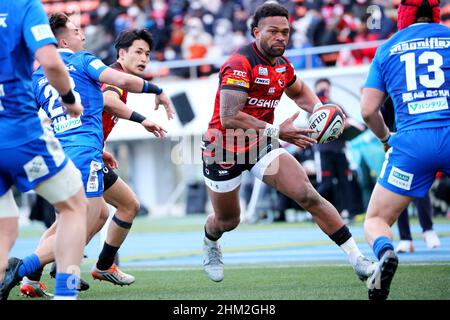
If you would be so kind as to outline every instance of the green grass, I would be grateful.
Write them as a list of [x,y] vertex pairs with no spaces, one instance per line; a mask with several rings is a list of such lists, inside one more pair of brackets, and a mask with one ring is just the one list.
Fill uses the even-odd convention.
[[[82,276],[90,283],[91,289],[78,295],[80,300],[243,300],[367,300],[367,290],[362,282],[358,280],[349,266],[335,263],[325,263],[318,265],[312,264],[275,266],[254,265],[228,266],[225,271],[225,279],[220,283],[215,283],[208,279],[200,268],[164,268],[131,269],[125,270],[136,276],[136,283],[129,287],[119,287],[106,282],[93,281],[87,272],[83,272]],[[402,263],[399,267],[391,288],[390,300],[450,300],[450,262],[441,263],[413,264]],[[10,295],[10,299],[30,299],[19,296],[18,288],[14,288]],[[54,280],[50,280],[48,276],[44,276],[43,280],[52,292]]]

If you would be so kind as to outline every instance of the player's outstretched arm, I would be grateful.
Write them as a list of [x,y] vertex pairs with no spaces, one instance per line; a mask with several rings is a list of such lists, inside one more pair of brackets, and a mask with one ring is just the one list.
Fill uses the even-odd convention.
[[67,108],[67,113],[73,117],[77,117],[81,115],[83,108],[81,104],[75,100],[75,97],[71,89],[69,79],[69,75],[66,68],[55,47],[52,45],[46,45],[36,50],[35,55],[36,58],[42,67],[44,72],[45,73],[50,84],[57,90],[61,97],[63,103]]
[[99,78],[100,82],[109,84],[114,85],[122,89],[135,93],[151,93],[156,95],[155,102],[155,111],[162,104],[165,108],[169,120],[173,118],[174,112],[169,99],[166,95],[161,88],[143,79],[133,75],[118,71],[112,68],[108,67],[100,74]]
[[378,89],[370,88],[364,88],[363,91],[361,106],[361,114],[366,124],[383,143],[387,142],[390,135],[389,130],[385,123],[382,115],[380,109],[382,104],[386,97],[386,93]]
[[321,101],[317,96],[301,79],[297,78],[295,82],[290,86],[285,89],[286,95],[291,99],[302,109],[312,114],[316,108],[322,105]]

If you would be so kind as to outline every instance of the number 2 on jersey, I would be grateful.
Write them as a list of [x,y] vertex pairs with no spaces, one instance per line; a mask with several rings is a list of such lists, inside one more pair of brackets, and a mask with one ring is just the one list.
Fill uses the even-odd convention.
[[[445,83],[445,76],[444,72],[441,68],[443,64],[443,56],[436,52],[426,51],[421,54],[418,58],[418,65],[428,65],[428,73],[419,76],[419,81],[421,85],[427,88],[438,88]],[[400,61],[405,63],[406,78],[407,90],[412,91],[417,90],[416,67],[416,54],[413,52],[407,53],[400,56]],[[430,60],[432,63],[428,64]]]
[[[44,95],[46,99],[50,98],[49,104],[48,107],[48,112],[49,112],[52,119],[61,115],[64,113],[64,108],[61,104],[55,108],[55,103],[58,98],[59,98],[59,94],[57,90],[49,84],[45,87],[44,91]],[[69,77],[70,86],[72,90],[77,101],[81,101],[81,98],[79,93],[75,91],[75,83],[72,77]]]

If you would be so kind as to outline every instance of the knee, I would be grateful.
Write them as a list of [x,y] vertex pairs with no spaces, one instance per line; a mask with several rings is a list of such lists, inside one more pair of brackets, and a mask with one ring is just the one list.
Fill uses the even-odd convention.
[[130,221],[134,219],[137,215],[140,209],[140,204],[137,198],[133,197],[125,203],[121,205],[119,205],[118,211],[120,211],[121,215],[123,215],[121,218],[127,221]]
[[220,230],[224,232],[233,230],[234,229],[238,226],[240,222],[240,218],[239,215],[236,217],[225,219],[217,219],[217,220]]
[[306,187],[302,188],[295,196],[294,198],[298,204],[306,210],[311,212],[315,210],[310,210],[318,206],[322,203],[323,199],[320,195],[313,187],[310,183],[307,183]]
[[105,224],[106,222],[109,217],[109,210],[107,206],[105,205],[102,209],[100,213],[100,215],[99,219],[103,226],[104,222]]

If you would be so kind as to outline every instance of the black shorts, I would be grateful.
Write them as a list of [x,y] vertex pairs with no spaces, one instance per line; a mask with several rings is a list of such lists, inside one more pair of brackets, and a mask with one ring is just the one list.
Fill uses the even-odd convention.
[[119,178],[117,174],[115,173],[113,169],[112,169],[106,165],[103,168],[103,180],[104,188],[103,192],[107,191],[118,179]]
[[[203,159],[203,173],[205,181],[210,188],[217,191],[221,189],[226,190],[220,192],[227,192],[239,185],[241,173],[247,170],[251,171],[256,164],[267,154],[279,148],[279,144],[277,140],[275,143],[271,142],[257,149],[250,150],[243,154],[229,153],[221,159],[219,159],[214,156],[207,156],[203,151],[202,161]],[[205,148],[209,145],[204,140]],[[221,184],[224,182],[229,182],[229,184]]]

